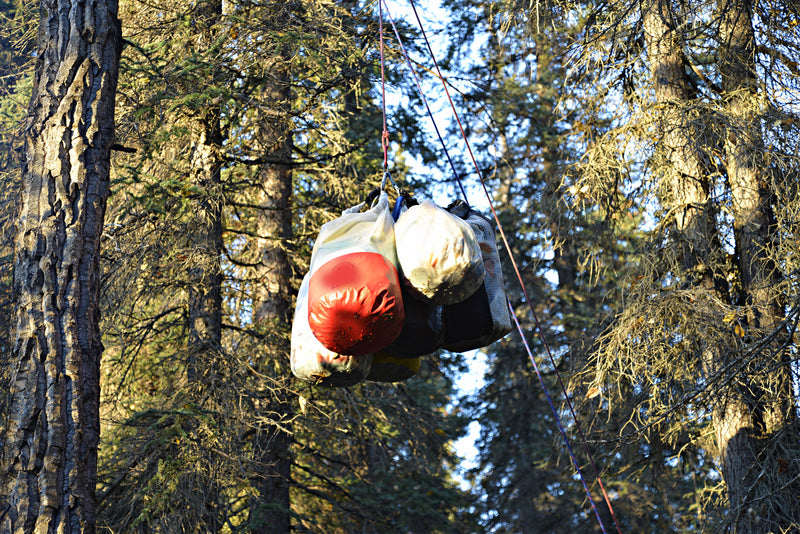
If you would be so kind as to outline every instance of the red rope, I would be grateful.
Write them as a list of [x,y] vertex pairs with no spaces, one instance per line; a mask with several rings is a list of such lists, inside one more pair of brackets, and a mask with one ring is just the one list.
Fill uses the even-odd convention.
[[592,466],[596,478],[617,530],[618,534],[622,533],[609,498],[601,479],[599,472],[580,425],[569,396],[565,387],[548,343],[545,338],[544,333],[522,278],[520,271],[512,253],[511,248],[494,207],[491,196],[489,193],[463,127],[457,111],[449,92],[445,79],[441,72],[417,11],[414,0],[410,0],[413,11],[439,78],[442,84],[451,107],[482,187],[488,201],[490,209],[497,224],[502,239],[516,275],[535,322],[540,337],[555,371],[556,377],[574,421],[585,452]]
[[379,25],[380,47],[381,86],[382,92],[382,109],[383,129],[381,137],[381,142],[383,153],[383,162],[384,172],[388,171],[388,157],[389,135],[387,127],[385,75],[384,41],[383,18],[383,2],[379,0]]

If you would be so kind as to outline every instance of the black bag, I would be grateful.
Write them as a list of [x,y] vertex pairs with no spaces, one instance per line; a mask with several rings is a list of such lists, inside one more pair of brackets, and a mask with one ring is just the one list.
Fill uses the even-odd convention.
[[508,310],[494,228],[489,220],[462,201],[456,201],[448,207],[448,211],[462,218],[472,227],[480,246],[486,275],[482,284],[477,291],[464,301],[443,307],[444,337],[442,347],[448,350],[461,352],[484,347],[502,338],[511,331],[511,320]]

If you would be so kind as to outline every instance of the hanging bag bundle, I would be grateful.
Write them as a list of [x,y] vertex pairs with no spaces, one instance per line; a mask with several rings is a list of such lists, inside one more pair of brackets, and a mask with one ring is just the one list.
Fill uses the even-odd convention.
[[308,321],[308,293],[310,276],[308,273],[302,281],[298,296],[292,327],[291,340],[290,362],[293,375],[302,380],[317,385],[323,385],[341,387],[350,386],[362,381],[370,372],[372,360],[371,353],[360,356],[343,355],[329,350],[323,346],[311,331]]
[[313,248],[309,274],[308,322],[315,337],[329,350],[339,354],[357,356],[373,353],[389,344],[399,335],[404,323],[404,309],[397,267],[393,222],[389,206],[388,195],[382,191],[375,206],[362,213],[365,202],[347,210],[337,219],[323,225]]
[[399,217],[395,226],[395,236],[398,258],[403,274],[403,282],[420,298],[427,299],[435,304],[451,304],[462,301],[474,293],[481,284],[485,273],[480,250],[473,229],[462,220],[429,201],[411,207]]
[[460,200],[449,207],[448,211],[462,218],[473,229],[480,247],[485,274],[482,286],[463,302],[443,307],[444,333],[443,348],[453,351],[465,351],[484,347],[503,337],[511,331],[511,321],[506,302],[502,273],[494,229],[490,221]]

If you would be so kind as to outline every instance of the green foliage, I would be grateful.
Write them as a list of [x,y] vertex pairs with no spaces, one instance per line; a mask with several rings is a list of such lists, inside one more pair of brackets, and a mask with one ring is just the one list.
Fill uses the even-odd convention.
[[[106,243],[104,301],[106,355],[103,368],[104,428],[100,465],[101,524],[107,531],[263,531],[281,502],[261,499],[262,488],[282,462],[291,462],[290,476],[278,474],[291,489],[291,524],[308,532],[411,532],[423,525],[427,532],[478,532],[469,497],[450,477],[456,461],[449,446],[466,423],[446,409],[453,395],[450,383],[437,371],[402,386],[367,384],[348,390],[317,390],[292,381],[288,365],[289,324],[277,305],[274,315],[260,321],[261,308],[275,293],[266,280],[272,271],[287,268],[291,280],[278,290],[292,297],[309,259],[312,242],[320,226],[363,198],[381,179],[380,117],[372,82],[377,71],[376,20],[365,6],[313,2],[231,3],[211,17],[211,2],[188,6],[180,2],[151,6],[124,2],[120,8],[127,39],[118,99],[119,143],[136,151],[117,154]],[[219,275],[221,334],[208,345],[197,344],[198,320],[214,316],[197,308],[204,291],[214,289],[213,277]],[[212,170],[202,165],[201,148],[212,146],[220,164],[218,182],[199,179]],[[208,216],[219,210],[223,242],[214,250]],[[289,173],[292,186],[287,195],[265,185],[281,172]],[[272,233],[273,214],[285,209],[292,233]],[[265,264],[265,255],[285,251],[288,259]],[[402,179],[402,165],[396,166],[395,178]],[[395,486],[408,496],[395,499]]]
[[[297,423],[298,438],[313,431],[312,447],[303,451],[304,464],[296,470],[298,513],[299,524],[311,532],[462,532],[480,532],[471,499],[457,486],[451,474],[456,460],[448,443],[463,432],[463,421],[455,414],[446,412],[441,401],[451,393],[452,384],[427,364],[418,376],[396,386],[368,383],[357,386],[353,391],[308,389],[302,392],[305,408]],[[325,498],[307,499],[315,494]]]
[[[449,2],[459,18],[457,43],[485,42],[472,74],[476,89],[464,95],[464,104],[482,112],[472,132],[480,154],[495,150],[497,163],[484,162],[501,206],[500,216],[561,372],[568,376],[579,420],[602,469],[624,531],[792,530],[798,521],[789,502],[794,466],[796,399],[789,383],[796,378],[796,349],[792,335],[796,323],[794,243],[785,239],[794,234],[796,197],[786,196],[797,184],[794,118],[798,92],[797,73],[791,59],[800,40],[795,26],[782,25],[766,14],[771,7],[746,3],[595,3]],[[515,531],[544,517],[565,519],[540,528],[548,532],[590,527],[594,519],[574,506],[581,493],[558,473],[546,470],[554,445],[551,434],[540,429],[542,399],[526,390],[536,385],[519,371],[525,359],[508,357],[521,349],[512,341],[491,351],[486,385],[472,405],[483,426],[480,465],[471,475],[485,487],[487,526]],[[752,13],[735,20],[755,27],[756,67],[747,67],[747,56],[731,50],[733,13]],[[670,10],[663,24],[684,21],[663,39],[679,51],[667,61],[659,50],[647,14]],[[737,422],[737,412],[751,452],[737,450],[724,432]],[[683,99],[660,100],[670,87],[686,85]],[[760,199],[757,208],[747,213],[744,189]],[[469,66],[468,44],[451,56]],[[552,367],[542,364],[551,393],[560,389],[551,383]],[[567,429],[577,440],[575,422],[566,417]],[[773,26],[780,39],[766,37]],[[676,57],[681,70],[669,70]],[[737,25],[737,40],[747,33]]]

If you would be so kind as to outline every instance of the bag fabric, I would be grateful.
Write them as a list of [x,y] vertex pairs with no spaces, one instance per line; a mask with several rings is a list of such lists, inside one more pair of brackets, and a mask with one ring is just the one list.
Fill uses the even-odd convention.
[[443,314],[445,337],[442,347],[452,351],[465,351],[484,347],[508,334],[511,330],[511,320],[507,307],[500,261],[497,246],[494,228],[489,220],[462,202],[457,202],[447,209],[464,218],[473,230],[480,247],[485,273],[485,278],[480,288],[465,301],[444,307]]
[[395,237],[398,259],[403,275],[403,283],[424,298],[436,304],[453,304],[464,300],[476,291],[481,284],[485,275],[480,249],[473,230],[466,222],[429,201],[411,207],[400,215],[395,225]]
[[397,338],[403,326],[405,314],[397,265],[394,230],[387,194],[382,192],[375,206],[362,213],[363,203],[345,211],[341,217],[322,226],[312,252],[309,289],[308,322],[315,337],[328,349],[338,354],[358,356],[372,353],[384,347]]
[[317,385],[323,385],[341,387],[350,386],[362,381],[368,374],[370,370],[373,356],[369,354],[359,356],[343,355],[329,350],[323,346],[311,331],[308,321],[308,294],[310,274],[307,274],[301,283],[292,325],[290,360],[291,368],[294,375],[301,380]]
[[421,361],[421,357],[409,358],[396,358],[382,351],[377,353],[373,357],[372,366],[366,380],[382,382],[396,382],[406,380],[419,372]]
[[[401,288],[405,311],[405,321],[399,336],[382,351],[391,356],[401,358],[412,358],[432,353],[439,349],[444,339],[444,330],[441,305],[435,305],[428,301],[412,295],[412,290],[404,284]],[[396,221],[409,207],[419,204],[416,200],[402,192],[397,201],[391,217]]]
[[402,291],[405,310],[405,320],[404,325],[398,337],[390,344],[381,350],[386,353],[397,358],[412,358],[433,353],[441,347],[444,339],[443,307],[414,297],[407,288],[403,286]]

